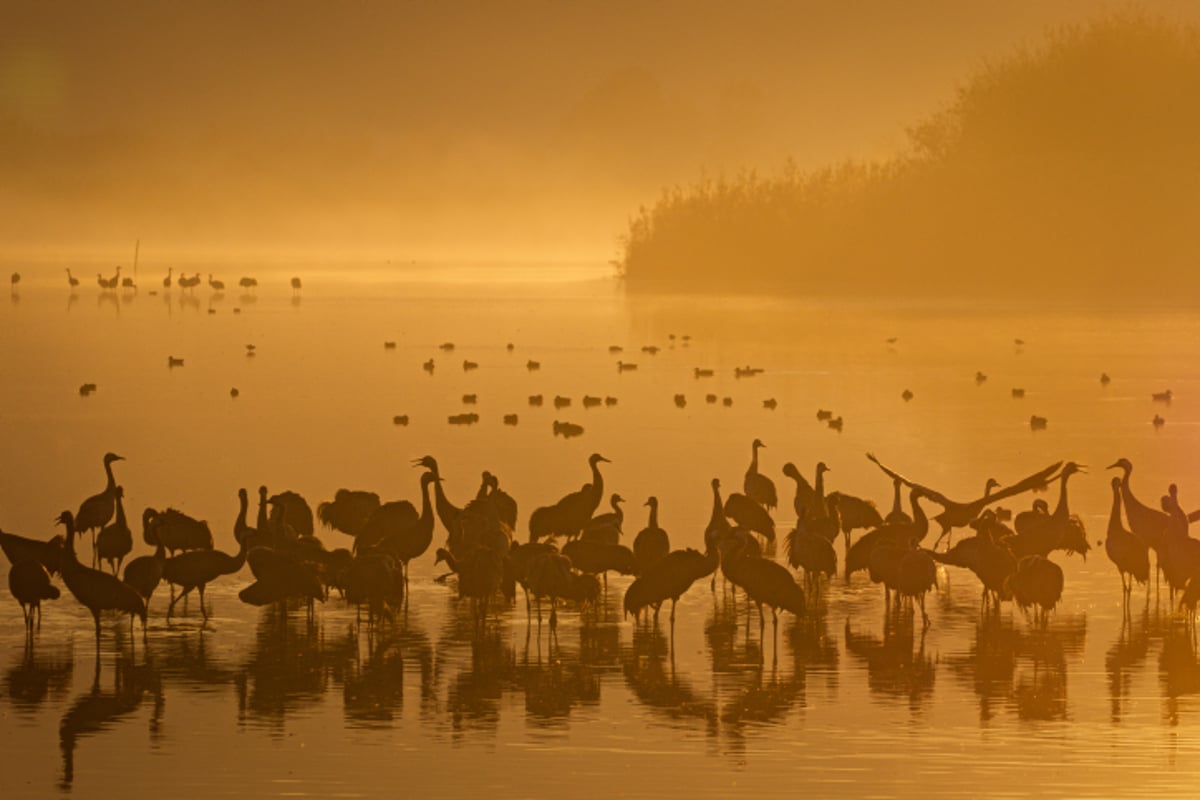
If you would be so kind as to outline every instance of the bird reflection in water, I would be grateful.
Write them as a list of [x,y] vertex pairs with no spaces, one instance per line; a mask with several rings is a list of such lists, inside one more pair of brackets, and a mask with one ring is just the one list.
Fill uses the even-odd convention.
[[882,641],[874,635],[855,632],[847,618],[844,631],[846,651],[866,663],[868,675],[868,686],[872,692],[888,697],[908,700],[909,707],[916,714],[932,699],[936,673],[935,660],[925,653],[925,629],[923,625],[918,641],[915,633],[912,615],[887,615]]
[[[517,682],[514,650],[499,629],[487,628],[478,635],[466,637],[470,650],[470,664],[455,676],[448,686],[447,709],[453,742],[460,745],[468,733],[475,731],[494,733],[498,728],[501,698],[505,689],[514,686]],[[438,662],[453,655],[454,645],[444,644],[438,647]]]
[[1081,655],[1086,637],[1086,616],[1081,614],[1057,619],[1052,625],[1020,634],[1018,640],[1020,657],[1015,683],[1015,698],[1018,717],[1023,720],[1064,720],[1068,719],[1067,690],[1067,658]]
[[342,677],[344,711],[347,722],[368,726],[392,722],[402,709],[406,658],[415,662],[420,674],[422,719],[431,719],[436,712],[436,693],[433,649],[426,635],[406,617],[405,622],[376,628],[370,636],[356,635],[353,630],[348,632],[348,644],[353,650],[353,660],[346,667]]
[[1180,723],[1181,700],[1191,695],[1200,695],[1200,665],[1190,625],[1169,621],[1164,624],[1162,649],[1159,660],[1159,676],[1164,703],[1163,718],[1172,728]]
[[998,705],[1013,708],[1021,720],[1063,720],[1067,718],[1067,692],[1066,667],[1068,658],[1081,654],[1086,635],[1086,615],[1059,618],[1046,628],[1032,629],[1014,627],[1011,617],[990,614],[980,618],[972,646],[965,654],[951,656],[946,659],[952,672],[976,693],[981,724],[990,722],[996,715]]
[[324,640],[322,621],[302,614],[290,616],[280,604],[274,604],[264,609],[257,629],[253,651],[237,675],[239,725],[251,720],[265,725],[276,733],[282,732],[287,717],[304,707],[318,704],[328,687],[329,675],[335,666],[351,661],[353,642],[337,641],[331,644]]
[[51,695],[57,700],[65,699],[70,689],[74,666],[73,650],[68,646],[36,649],[34,641],[27,638],[22,652],[5,673],[3,684],[5,693],[14,709],[20,713],[33,714]]
[[713,613],[705,625],[705,635],[714,675],[724,673],[739,672],[749,668],[758,668],[763,662],[762,640],[750,637],[750,625],[751,613],[748,599],[743,614],[746,626],[739,637],[737,589],[731,593],[715,595]]
[[78,698],[65,713],[60,722],[59,735],[63,764],[62,789],[69,790],[73,784],[75,763],[75,752],[80,740],[109,729],[139,708],[149,694],[155,699],[155,709],[150,721],[152,731],[160,726],[162,713],[165,706],[159,674],[149,661],[136,665],[130,656],[118,656],[111,690],[101,689],[100,656],[96,660],[94,678],[90,691]]
[[676,671],[672,650],[662,629],[657,627],[636,627],[633,632],[631,646],[623,655],[623,668],[626,684],[643,706],[673,723],[703,720],[709,735],[716,737],[719,717],[715,701],[698,694]]
[[[1119,637],[1108,650],[1105,660],[1105,667],[1108,678],[1111,706],[1111,721],[1115,724],[1122,722],[1123,705],[1128,703],[1131,694],[1134,675],[1141,670],[1149,652],[1151,637],[1150,614],[1145,610],[1137,623],[1133,622],[1126,613],[1123,619]],[[1128,613],[1128,602],[1125,609]]]

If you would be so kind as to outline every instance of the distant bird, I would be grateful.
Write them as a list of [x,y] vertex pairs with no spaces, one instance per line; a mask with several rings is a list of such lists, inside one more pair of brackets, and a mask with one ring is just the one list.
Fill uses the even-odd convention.
[[468,360],[464,360],[462,365],[463,371],[470,371],[478,368],[479,364],[476,362]]
[[9,591],[21,606],[27,633],[32,634],[35,612],[40,628],[41,608],[42,600],[57,600],[60,596],[60,590],[52,584],[49,571],[37,560],[27,560],[15,564],[11,567],[8,578]]
[[184,366],[184,359],[179,357],[168,356],[168,367],[171,368]]
[[171,287],[172,279],[172,273],[173,269],[169,267],[168,271],[168,275],[163,279],[162,284],[163,287],[168,289]]
[[1013,399],[1021,399],[1025,397],[1025,389],[1021,388],[1013,388],[1011,391],[1011,395]]
[[80,396],[85,397],[89,396],[97,390],[97,384],[88,382],[80,385],[79,392]]
[[230,396],[235,399],[240,396],[240,391],[235,387],[230,388]]
[[257,280],[252,277],[242,277],[239,281],[239,286],[244,289],[256,288],[258,284]]
[[527,370],[531,372],[539,370],[541,366],[540,362],[531,359],[527,361],[526,366]]
[[107,482],[103,491],[84,500],[72,520],[78,534],[85,534],[89,531],[93,531],[93,564],[95,564],[95,547],[94,534],[106,525],[114,517],[117,485],[112,470],[112,463],[124,459],[120,456],[110,452],[105,454],[103,461]]
[[819,409],[816,413],[816,417],[818,421],[827,421],[833,418],[833,412],[829,410],[823,409]]
[[1046,417],[1032,414],[1029,421],[1031,430],[1043,430],[1047,428],[1048,424],[1048,420]]
[[1111,482],[1113,498],[1105,541],[1105,550],[1109,558],[1118,569],[1122,584],[1124,602],[1128,605],[1135,580],[1140,583],[1149,583],[1149,549],[1146,542],[1124,528],[1121,518],[1121,477],[1114,477]]
[[774,410],[778,406],[777,400],[773,398],[768,398],[770,399],[763,400],[763,407],[768,410]]
[[225,285],[222,281],[214,279],[211,273],[208,276],[208,283],[211,289],[218,292],[224,291]]
[[635,363],[631,363],[622,361],[618,361],[617,364],[619,374],[621,372],[634,371],[638,369],[638,365]]
[[123,487],[116,486],[116,515],[114,521],[100,530],[96,538],[96,549],[98,558],[101,563],[107,561],[112,571],[113,575],[117,575],[123,559],[132,551],[133,537],[127,521],[122,501],[124,493]]
[[1156,428],[1162,427],[1165,423],[1165,419],[1158,414],[1156,414],[1152,420],[1152,425]]
[[635,537],[633,543],[633,554],[637,564],[639,573],[644,573],[651,567],[670,552],[669,534],[658,525],[658,507],[659,503],[657,497],[651,496],[645,504],[650,508],[648,523]]
[[913,392],[909,389],[905,389],[901,395],[902,399],[906,402],[910,401],[914,396]]
[[975,376],[975,380],[976,384],[981,384],[987,381],[987,375],[978,370]]
[[72,275],[70,269],[67,267],[66,271],[68,278],[69,288],[74,289],[79,286],[79,280]]
[[121,287],[123,288],[136,290],[138,288],[135,282],[132,278],[126,277],[121,280]]
[[827,426],[831,429],[840,432],[844,429],[844,420],[842,416],[839,416],[835,418],[827,421]]
[[302,287],[302,283],[300,277],[291,277],[290,284],[294,294],[300,291]]
[[146,623],[146,609],[145,602],[134,589],[108,573],[86,567],[79,563],[75,550],[76,530],[74,516],[68,511],[63,511],[57,521],[67,529],[66,545],[63,552],[62,571],[64,582],[74,597],[91,612],[94,620],[97,651],[100,643],[100,611],[114,610],[130,614],[132,623],[134,615],[141,617],[144,631]]
[[21,276],[19,272],[13,272],[10,279],[11,283],[12,290],[15,291],[16,287],[19,283],[21,279]]
[[1173,391],[1169,389],[1161,392],[1151,393],[1152,401],[1170,404],[1173,398]]
[[431,374],[433,373],[435,368],[435,364],[434,359],[430,358],[422,365],[423,370]]
[[744,478],[743,487],[746,495],[771,512],[778,504],[777,492],[774,482],[768,477],[760,473],[758,467],[758,450],[765,447],[762,441],[756,438],[752,443],[752,458]]
[[1100,379],[1100,383],[1106,387],[1111,381],[1110,376],[1106,373],[1101,373]]
[[677,407],[682,408],[686,407],[687,403],[686,396],[683,394],[676,394],[674,397],[674,402]]

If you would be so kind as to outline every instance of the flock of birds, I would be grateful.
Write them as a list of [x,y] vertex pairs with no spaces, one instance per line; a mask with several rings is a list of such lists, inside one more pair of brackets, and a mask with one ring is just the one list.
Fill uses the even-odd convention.
[[[120,276],[122,266],[118,264],[113,275],[107,278],[101,273],[97,273],[97,284],[102,291],[113,291],[118,289],[137,290],[138,285],[134,278]],[[167,274],[162,281],[162,287],[169,290],[173,284],[181,289],[193,289],[202,283],[201,274],[197,273],[189,276],[181,272],[178,276],[174,276],[173,268],[169,268]],[[238,286],[244,290],[251,290],[257,288],[258,282],[256,278],[249,276],[243,276],[238,281]],[[207,277],[207,283],[214,292],[223,292],[226,288],[224,282],[214,278],[210,272]],[[73,275],[70,268],[65,268],[69,288],[73,292],[80,286],[80,279]],[[10,291],[15,294],[21,281],[20,272],[13,272],[10,277]],[[292,277],[289,282],[293,292],[297,292],[303,287],[300,277]]]
[[[858,571],[884,586],[887,614],[920,611],[926,627],[925,595],[937,585],[939,564],[970,570],[981,582],[981,614],[995,614],[1010,600],[1043,625],[1063,594],[1064,577],[1054,553],[1086,555],[1090,547],[1082,521],[1069,510],[1068,479],[1086,469],[1075,462],[1055,463],[1005,487],[989,477],[980,498],[960,503],[899,473],[867,454],[894,484],[891,509],[883,515],[874,502],[825,488],[826,464],[817,463],[812,483],[791,462],[782,471],[794,484],[795,525],[784,537],[784,564],[774,560],[778,487],[758,466],[763,443],[756,438],[740,492],[723,495],[720,480],[711,480],[711,510],[701,550],[671,547],[671,538],[659,523],[659,500],[649,497],[647,524],[625,545],[624,497],[606,494],[599,453],[589,457],[590,480],[579,489],[529,514],[527,540],[517,537],[517,503],[487,471],[475,496],[460,507],[444,495],[438,462],[430,455],[412,462],[421,469],[419,506],[405,500],[384,502],[373,492],[340,489],[314,512],[304,498],[291,490],[272,495],[260,486],[255,526],[249,524],[249,493],[241,488],[234,534],[236,554],[216,550],[208,524],[174,509],[145,508],[141,515],[143,543],[154,551],[129,560],[135,540],[112,466],[123,458],[110,452],[103,457],[106,487],[56,519],[66,532],[45,541],[0,531],[0,546],[11,563],[8,588],[21,606],[29,637],[40,623],[42,603],[62,596],[54,577],[94,616],[97,649],[105,611],[141,619],[144,633],[152,596],[163,581],[170,587],[167,621],[194,590],[206,619],[205,587],[248,566],[255,578],[238,596],[253,606],[306,604],[309,612],[335,594],[366,613],[368,626],[402,608],[408,597],[409,564],[429,552],[439,521],[447,537],[434,556],[455,578],[459,598],[470,601],[478,628],[486,626],[494,603],[513,604],[521,588],[529,621],[549,601],[549,628],[555,630],[559,603],[589,607],[607,588],[608,572],[631,576],[622,601],[627,617],[655,619],[668,600],[673,634],[676,604],[695,583],[707,580],[714,592],[718,575],[758,609],[761,636],[768,608],[777,633],[779,611],[802,617],[840,571],[848,583]],[[1150,550],[1179,607],[1194,610],[1200,595],[1200,542],[1187,531],[1200,512],[1184,513],[1173,484],[1155,508],[1142,503],[1130,489],[1131,463],[1123,458],[1113,463],[1112,504],[1104,547],[1120,575],[1127,614],[1134,582],[1150,585]],[[1058,499],[1053,511],[1042,498],[1015,515],[996,504],[1027,492],[1043,490],[1058,482]],[[315,522],[353,538],[350,547],[328,548],[317,535]],[[93,547],[91,567],[78,560],[77,541],[91,533]],[[957,529],[970,529],[974,535],[949,542]],[[922,503],[931,502],[942,508],[930,517]],[[927,546],[933,522],[940,534]]]

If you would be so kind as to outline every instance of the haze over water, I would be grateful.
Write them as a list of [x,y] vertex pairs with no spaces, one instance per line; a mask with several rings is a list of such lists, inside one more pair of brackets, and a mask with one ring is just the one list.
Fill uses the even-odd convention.
[[[32,633],[18,621],[16,599],[48,576],[26,556],[0,584],[0,797],[745,797],[1192,797],[1200,778],[1200,663],[1193,614],[1153,580],[1123,604],[1119,573],[1106,553],[1115,461],[1128,459],[1132,492],[1151,509],[1175,486],[1182,512],[1200,510],[1200,248],[1196,142],[1200,140],[1200,12],[1190,1],[1084,6],[1073,2],[788,4],[707,2],[345,6],[316,2],[175,6],[127,1],[114,4],[28,4],[6,10],[0,44],[0,294],[0,545],[67,532],[54,522],[101,490],[110,452],[133,539],[127,562],[153,551],[142,529],[171,507],[208,522],[215,546],[192,561],[239,567],[211,581],[167,616],[170,588],[153,593],[146,628],[108,610],[96,630],[88,605],[140,600],[67,559]],[[847,544],[834,535],[838,572],[798,600],[805,578],[788,564],[788,531],[817,535],[831,519],[819,503],[800,521],[785,463],[834,490],[892,509],[893,482],[867,455],[923,487],[930,518],[943,509],[931,494],[965,503],[1058,463],[1075,476],[995,504],[1018,515],[1040,500],[1078,516],[1091,552],[1049,555],[1064,575],[1061,598],[1042,623],[1010,601],[987,611],[974,572],[934,562],[937,522],[917,547],[871,560],[877,578],[901,558],[935,583],[926,597],[888,604],[865,570],[843,578]],[[614,492],[624,497],[623,545],[649,524],[652,497],[678,566],[721,560],[746,591],[706,574],[651,619],[625,615],[625,601],[660,589],[666,571],[608,575],[595,603],[559,602],[555,628],[493,590],[482,622],[468,594],[516,575],[565,596],[592,586],[566,559],[520,547],[547,525],[573,537],[580,498],[603,515]],[[256,496],[295,491],[315,510],[345,488],[421,505],[422,456],[436,457],[441,489],[458,508],[503,489],[518,502],[515,526],[438,512],[430,545],[412,560],[402,601],[401,554],[427,531],[388,505],[373,518],[387,534],[334,569],[322,549],[354,547],[351,536],[317,524],[318,543],[275,517],[235,537],[239,489]],[[730,518],[751,462],[778,487],[774,542],[755,560],[743,527],[708,537],[716,478]],[[294,596],[324,576],[386,603],[378,621],[334,591],[310,613]],[[1164,561],[1200,587],[1200,549],[1175,516]],[[783,594],[776,628],[746,595]],[[1006,593],[1041,567],[1014,559]],[[79,562],[92,564],[92,535],[75,541]]]

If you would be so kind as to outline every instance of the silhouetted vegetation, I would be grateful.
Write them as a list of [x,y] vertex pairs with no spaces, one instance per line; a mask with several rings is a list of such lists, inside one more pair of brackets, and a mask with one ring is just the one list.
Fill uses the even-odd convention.
[[690,186],[668,189],[652,207],[639,209],[625,237],[622,266],[630,285],[749,292],[784,289],[809,294],[999,294],[1056,297],[1107,295],[1176,298],[1200,288],[1200,239],[1193,232],[1200,214],[1200,30],[1128,13],[1049,33],[1042,44],[981,67],[943,110],[909,129],[905,151],[883,162],[853,162],[805,172],[790,164],[772,178],[749,172],[734,178],[705,178]]

